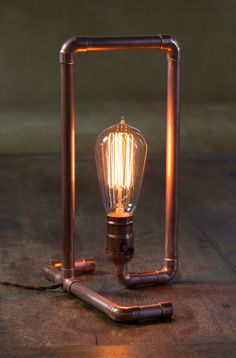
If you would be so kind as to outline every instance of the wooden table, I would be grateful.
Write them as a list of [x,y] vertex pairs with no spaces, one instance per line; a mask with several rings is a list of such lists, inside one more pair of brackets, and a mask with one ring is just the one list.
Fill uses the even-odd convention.
[[[174,315],[171,321],[140,324],[121,324],[113,322],[86,304],[60,290],[43,292],[1,287],[0,357],[52,357],[123,357],[235,357],[236,344],[235,315],[236,287],[235,282],[236,260],[236,161],[228,157],[220,159],[184,159],[181,163],[180,190],[180,222],[179,245],[180,266],[178,276],[168,285],[135,289],[124,289],[112,275],[112,266],[105,258],[105,217],[96,176],[95,165],[93,159],[80,154],[77,159],[77,250],[78,258],[94,258],[98,261],[96,274],[81,277],[81,281],[107,297],[122,304],[153,303],[168,299],[174,304]],[[40,272],[41,265],[50,260],[61,258],[60,185],[60,160],[58,155],[0,155],[1,174],[0,227],[1,279],[27,283],[46,283]],[[148,162],[135,222],[136,255],[130,266],[131,270],[152,270],[160,264],[163,253],[164,229],[164,162],[151,156]]]

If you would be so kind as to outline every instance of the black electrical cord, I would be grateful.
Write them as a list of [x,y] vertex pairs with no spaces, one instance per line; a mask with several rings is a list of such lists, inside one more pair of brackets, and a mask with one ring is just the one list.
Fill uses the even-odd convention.
[[45,286],[37,285],[28,285],[11,282],[5,281],[1,281],[0,279],[0,285],[13,287],[25,289],[32,290],[47,290],[58,289],[56,288],[62,287],[62,284],[54,284]]

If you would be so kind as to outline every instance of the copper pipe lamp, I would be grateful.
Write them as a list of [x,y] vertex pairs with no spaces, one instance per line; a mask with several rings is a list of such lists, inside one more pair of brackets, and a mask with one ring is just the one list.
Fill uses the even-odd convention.
[[98,309],[114,320],[124,322],[166,318],[172,317],[173,309],[171,302],[162,302],[149,305],[121,306],[108,300],[80,283],[78,277],[78,273],[92,273],[95,269],[96,260],[75,260],[74,248],[75,236],[75,135],[74,112],[74,71],[75,55],[81,52],[117,50],[154,49],[165,51],[167,55],[168,70],[167,77],[167,110],[166,133],[166,184],[165,241],[165,256],[160,270],[138,273],[129,273],[128,264],[134,254],[133,221],[133,216],[141,186],[147,151],[147,147],[145,139],[140,131],[128,125],[123,117],[117,125],[104,130],[99,136],[96,145],[96,161],[99,180],[103,196],[104,205],[107,212],[107,244],[106,253],[108,258],[115,266],[115,273],[121,284],[128,287],[165,283],[173,278],[177,271],[178,205],[178,163],[179,149],[180,65],[180,47],[176,40],[168,35],[159,35],[142,37],[112,37],[96,38],[74,37],[65,42],[60,51],[61,83],[62,146],[62,209],[63,231],[63,262],[53,262],[43,267],[43,272],[47,279],[63,285],[64,290]]

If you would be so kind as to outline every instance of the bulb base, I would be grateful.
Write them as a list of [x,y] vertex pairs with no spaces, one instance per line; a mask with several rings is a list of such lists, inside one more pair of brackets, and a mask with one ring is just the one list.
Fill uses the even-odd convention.
[[106,254],[108,258],[112,263],[117,264],[123,264],[128,263],[132,259],[134,252],[134,246],[133,223],[133,216],[119,217],[111,216],[107,215],[107,241]]

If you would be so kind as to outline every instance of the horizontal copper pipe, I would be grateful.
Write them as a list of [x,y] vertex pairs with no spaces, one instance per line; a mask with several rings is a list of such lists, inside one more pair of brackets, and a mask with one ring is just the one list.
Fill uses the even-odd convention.
[[[74,262],[74,268],[75,272],[84,273],[91,273],[95,271],[96,265],[96,261],[93,259],[76,259]],[[63,261],[55,261],[51,264],[56,268],[62,268],[63,263],[61,262]]]
[[[61,261],[54,261],[49,264],[43,266],[42,269],[43,274],[50,280],[56,283],[62,283],[62,278],[61,271],[62,265],[63,265]],[[96,265],[96,261],[92,259],[88,259],[78,260],[79,259],[75,260],[74,273],[76,277],[76,274],[88,273],[92,273],[95,271]]]
[[83,285],[78,281],[74,279],[63,279],[60,270],[52,265],[42,267],[43,271],[46,277],[50,280],[54,282],[58,283],[62,282],[64,290],[70,293],[99,310],[113,320],[121,322],[129,322],[146,320],[165,319],[170,318],[173,313],[173,308],[171,302],[162,302],[155,304],[150,305],[146,305],[122,306],[115,303],[98,294],[94,291],[88,288]]
[[65,63],[70,64],[74,63],[74,54],[81,52],[94,51],[103,51],[120,50],[143,49],[158,49],[166,51],[169,55],[169,59],[178,60],[180,57],[180,51],[178,43],[175,39],[168,35],[155,35],[157,36],[127,37],[105,37],[101,38],[97,37],[92,38],[82,37],[73,37],[66,41],[61,48],[59,58],[61,63]]

